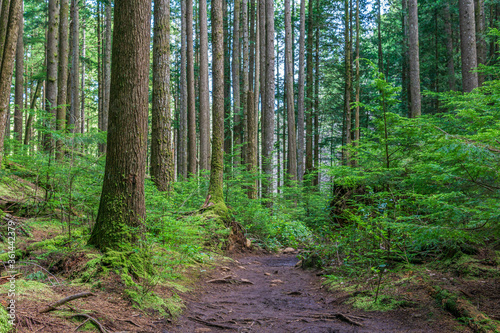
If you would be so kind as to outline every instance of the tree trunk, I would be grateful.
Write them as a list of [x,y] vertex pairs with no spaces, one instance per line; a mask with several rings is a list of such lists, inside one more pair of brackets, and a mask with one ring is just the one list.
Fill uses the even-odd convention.
[[[69,0],[61,0],[60,5],[59,37],[58,66],[58,85],[57,106],[56,129],[59,133],[66,129],[66,109],[67,97],[68,75],[68,67],[69,45],[68,35],[69,15]],[[63,144],[61,139],[58,139],[56,143],[56,159],[60,160],[63,156]]]
[[285,80],[286,102],[288,130],[288,170],[289,179],[293,181],[297,180],[297,152],[296,129],[295,122],[294,99],[294,71],[293,67],[292,22],[290,6],[290,0],[285,0],[285,69]]
[[449,90],[454,91],[456,90],[455,70],[454,57],[454,52],[452,30],[451,22],[450,7],[449,2],[446,2],[443,8],[443,13],[445,29],[446,39],[447,61],[447,68],[448,82]]
[[[57,99],[57,76],[57,37],[59,21],[59,11],[57,5],[57,0],[49,0],[48,9],[49,13],[48,22],[47,45],[47,58],[46,62],[47,66],[47,77],[45,87],[45,98],[46,114],[49,118],[46,122],[46,126],[49,131],[54,129],[53,125],[56,113]],[[44,135],[43,142],[44,150],[51,153],[53,149],[52,141],[52,137],[50,132]]]
[[[320,58],[319,54],[320,50],[319,44],[320,34],[320,28],[319,24],[320,20],[320,5],[319,7],[320,0],[316,0],[316,12],[314,16],[315,28],[315,74],[314,83],[315,87],[314,96],[314,159],[314,166],[315,174],[313,182],[313,185],[319,185],[319,138],[319,116],[320,112],[319,107],[319,97],[320,75],[319,71],[320,65]],[[352,44],[349,48],[352,49]]]
[[383,73],[383,53],[382,49],[381,30],[381,0],[377,0],[377,31],[378,39],[377,37],[378,43],[378,64],[379,72]]
[[[26,122],[25,131],[24,141],[24,145],[28,145],[30,140],[31,140],[32,134],[33,112],[30,112]],[[35,92],[34,92],[31,100],[30,107],[31,111],[35,111],[36,107],[36,102],[40,95],[40,89],[43,81],[38,80],[36,84]]]
[[242,136],[243,144],[242,159],[244,160],[246,154],[245,152],[247,148],[248,140],[248,126],[247,122],[248,114],[248,104],[249,82],[249,44],[248,11],[248,0],[242,0],[242,6],[241,10],[242,22],[243,48],[243,60],[242,87],[242,98],[241,102],[242,124]]
[[[232,152],[232,137],[231,114],[231,74],[230,51],[231,44],[230,29],[230,19],[227,10],[227,4],[226,0],[223,0],[224,32],[224,97],[225,101],[224,106],[224,149],[226,157],[231,156]],[[233,163],[228,163],[228,169],[230,169]]]
[[[266,22],[266,53],[265,51],[266,59],[265,66],[266,86],[265,107],[263,108],[262,143],[262,167],[265,179],[263,187],[263,195],[270,199],[274,190],[273,171],[273,158],[274,136],[274,113],[275,91],[274,72],[275,74],[274,35],[274,0],[265,0]],[[269,207],[272,203],[268,202]]]
[[421,105],[420,82],[419,46],[418,19],[418,11],[417,0],[409,0],[408,5],[409,13],[408,17],[409,31],[409,50],[410,84],[410,96],[411,100],[410,109],[412,118],[419,117],[421,114]]
[[212,0],[211,12],[212,24],[212,50],[213,54],[212,75],[213,84],[212,103],[212,154],[211,161],[210,180],[208,194],[211,198],[211,202],[218,203],[224,203],[223,190],[223,174],[224,140],[224,48],[223,43],[224,39],[223,32],[223,19],[222,0]]
[[[485,15],[485,5],[484,0],[475,0],[475,15],[476,33],[477,45],[476,43],[477,61],[477,65],[486,65],[487,59],[487,44],[485,36],[486,32]],[[480,86],[484,83],[485,79],[485,75],[481,73],[478,73],[478,85]]]
[[[233,147],[238,146],[242,143],[241,136],[241,112],[240,105],[241,107],[240,94],[240,28],[240,4],[241,0],[234,0],[233,37],[232,75],[233,95],[233,115],[234,119],[233,126]],[[235,147],[235,151],[233,152],[234,164],[239,164],[239,148]]]
[[193,0],[186,0],[186,25],[187,47],[187,51],[186,55],[187,59],[187,107],[188,129],[188,177],[192,177],[196,176],[197,166],[197,153],[196,130],[195,90],[194,61],[193,21]]
[[156,0],[154,5],[153,68],[152,116],[151,151],[151,165],[150,172],[154,182],[159,191],[165,191],[169,190],[170,183],[174,181],[173,158],[173,152],[171,148],[171,123],[170,100],[170,0]]
[[463,91],[469,92],[478,87],[478,77],[477,72],[473,72],[473,69],[477,67],[476,35],[475,32],[475,21],[474,4],[473,0],[459,0],[460,26],[461,51],[462,67]]
[[180,112],[179,116],[180,124],[179,128],[178,157],[178,174],[185,179],[188,175],[188,127],[187,104],[187,75],[186,71],[187,67],[187,21],[186,16],[187,12],[186,7],[186,0],[181,0],[181,51],[180,86]]
[[297,159],[297,176],[299,181],[303,181],[304,169],[304,122],[305,105],[304,101],[305,97],[305,77],[304,73],[305,63],[305,0],[301,0],[300,5],[300,24],[299,47],[299,65],[298,86],[297,109],[297,136],[298,140]]
[[200,73],[199,77],[200,79],[199,88],[200,94],[199,98],[200,108],[199,122],[200,126],[200,170],[209,170],[210,162],[209,164],[210,148],[210,118],[209,113],[210,109],[209,100],[209,89],[208,66],[208,40],[207,17],[207,5],[206,0],[199,0],[199,7],[200,31]]
[[351,133],[351,117],[352,113],[351,106],[352,75],[351,72],[351,53],[350,46],[351,48],[350,37],[350,26],[349,17],[350,17],[348,0],[344,0],[345,12],[345,25],[344,29],[345,47],[345,80],[344,103],[345,124],[344,139],[345,146],[343,150],[343,162],[346,166],[350,164],[350,159]]
[[[359,16],[360,12],[360,1],[356,0],[356,59],[355,64],[356,68],[355,79],[356,88],[355,93],[355,103],[356,101],[355,113],[354,146],[357,147],[359,146],[360,134],[360,105],[359,107],[360,99],[360,68],[359,64],[360,52],[360,20]],[[354,163],[355,167],[358,162],[355,158]]]
[[145,176],[147,135],[150,40],[151,0],[115,0],[112,62],[112,69],[106,162],[102,193],[96,223],[93,227],[89,243],[102,251],[109,249],[118,249],[124,244],[138,241],[145,215],[144,180]]
[[71,35],[72,35],[71,56],[72,61],[71,68],[71,75],[70,84],[71,82],[70,97],[71,113],[70,120],[71,130],[74,134],[80,132],[81,123],[84,121],[80,114],[80,103],[79,80],[79,65],[80,61],[79,44],[79,13],[78,0],[72,0],[71,7],[72,24],[71,27],[72,28]]
[[[103,81],[104,85],[103,94],[103,102],[102,109],[103,107],[102,118],[102,130],[107,132],[108,128],[109,111],[110,103],[110,95],[111,73],[111,56],[112,49],[111,38],[111,4],[107,2],[105,10],[105,29],[104,44],[103,75]],[[107,149],[105,143],[102,147],[102,152],[106,153]]]
[[[85,85],[85,62],[82,62],[81,81],[81,107],[80,112],[81,110],[80,123],[81,127],[80,129],[80,133],[85,133],[85,89],[84,91]],[[85,59],[86,55],[86,38],[85,31],[86,29],[85,20],[83,20],[82,25],[83,26],[82,33],[82,58]],[[83,0],[83,4],[82,5],[84,9],[86,5],[86,0]]]
[[[24,100],[23,99],[23,89],[24,61],[24,50],[23,33],[24,27],[22,14],[19,21],[19,27],[17,44],[16,49],[16,63],[15,86],[15,99],[14,122],[14,138],[20,143],[22,143],[23,111]],[[21,12],[24,10],[21,4]]]

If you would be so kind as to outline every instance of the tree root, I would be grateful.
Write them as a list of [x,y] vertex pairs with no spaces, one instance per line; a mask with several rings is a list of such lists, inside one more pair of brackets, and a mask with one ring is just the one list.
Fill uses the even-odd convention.
[[90,292],[83,292],[85,293],[81,293],[69,296],[58,301],[39,311],[40,314],[49,312],[55,310],[59,306],[76,299],[90,296],[94,296],[94,294]]
[[96,325],[99,329],[101,333],[108,333],[108,332],[103,326],[101,323],[91,316],[83,313],[79,313],[81,314],[76,314],[71,316],[70,318],[81,317],[87,318],[87,320],[76,328],[75,331],[78,329],[88,321],[90,321]]

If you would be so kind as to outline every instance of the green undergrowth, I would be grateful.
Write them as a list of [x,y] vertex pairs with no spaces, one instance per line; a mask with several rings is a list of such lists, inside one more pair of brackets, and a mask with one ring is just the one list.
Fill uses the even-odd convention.
[[10,319],[7,312],[3,306],[1,306],[0,309],[0,333],[8,333],[14,330],[12,326],[9,322]]

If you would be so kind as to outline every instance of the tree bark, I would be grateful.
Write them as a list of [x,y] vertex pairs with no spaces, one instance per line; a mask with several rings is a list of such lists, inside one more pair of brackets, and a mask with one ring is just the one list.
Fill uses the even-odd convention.
[[123,244],[136,242],[141,232],[141,227],[145,217],[144,178],[145,178],[148,110],[149,59],[150,49],[151,0],[115,0],[111,85],[106,162],[102,193],[96,223],[93,227],[89,243],[102,251],[109,249],[119,249]]
[[350,164],[350,148],[352,140],[351,139],[351,118],[352,114],[351,105],[352,76],[351,69],[351,55],[350,28],[349,19],[350,15],[349,6],[348,0],[344,0],[345,12],[345,25],[344,29],[345,49],[345,56],[344,60],[345,72],[345,80],[344,103],[345,125],[344,140],[345,146],[343,150],[343,162],[346,166]]
[[450,8],[449,2],[446,2],[443,8],[443,14],[445,30],[446,38],[447,62],[447,66],[448,84],[449,90],[454,91],[456,90],[455,70],[454,57],[454,51],[452,31],[451,21]]
[[[359,64],[360,52],[360,20],[359,16],[360,12],[360,1],[356,0],[356,49],[355,72],[356,70],[355,77],[355,83],[356,87],[355,94],[355,103],[356,101],[355,113],[354,146],[357,147],[359,146],[360,134],[360,104],[359,106],[360,100],[360,68]],[[355,158],[354,163],[355,167],[358,162]]]
[[[85,133],[85,77],[85,62],[82,62],[81,79],[81,107],[80,112],[81,110],[80,123],[81,127],[80,129],[80,133]],[[82,30],[82,58],[86,58],[86,36],[85,32],[86,28],[85,21],[84,19],[82,22],[83,29]],[[86,0],[83,0],[83,2],[82,6],[85,8],[86,4]]]
[[193,19],[193,0],[186,0],[186,25],[187,47],[187,51],[186,55],[187,59],[187,107],[188,129],[188,177],[192,177],[196,176],[197,168],[197,153],[196,130],[195,90],[194,63]]
[[473,69],[477,67],[476,35],[475,32],[475,21],[474,4],[473,0],[459,0],[460,26],[461,51],[462,67],[463,92],[469,92],[478,87],[478,77],[477,72],[473,72]]
[[[306,75],[307,75],[306,96],[306,151],[305,174],[310,174],[313,170],[313,90],[314,86],[313,77],[313,1],[310,0],[308,4],[307,40],[307,56]],[[348,14],[346,20],[348,23]]]
[[[22,143],[23,121],[23,107],[24,103],[23,96],[23,90],[24,62],[24,49],[23,34],[24,26],[22,14],[19,21],[19,27],[17,44],[16,49],[16,63],[15,86],[15,99],[14,122],[14,139],[21,143]],[[23,10],[21,4],[21,13]]]
[[150,172],[154,182],[159,191],[167,191],[174,179],[173,160],[173,152],[171,148],[171,123],[170,100],[170,0],[156,0],[154,4],[153,69],[152,115],[151,152],[151,163]]
[[[47,77],[45,87],[45,98],[46,116],[50,118],[46,122],[47,126],[46,126],[49,131],[54,129],[53,123],[56,115],[57,97],[58,92],[57,89],[57,79],[58,75],[57,70],[57,37],[59,21],[59,11],[57,5],[57,0],[49,0],[48,9],[49,13],[48,22],[47,45],[47,58],[46,62],[47,68]],[[48,133],[44,135],[43,144],[44,150],[51,153],[53,149],[52,140],[52,136]]]
[[[68,67],[69,45],[68,35],[69,17],[69,0],[61,0],[60,3],[59,39],[58,64],[58,85],[57,106],[56,129],[59,133],[66,129],[66,107],[67,97],[68,75]],[[60,160],[63,156],[63,144],[61,139],[58,139],[56,143],[56,159]]]
[[286,63],[285,72],[285,83],[286,99],[288,138],[288,171],[289,179],[293,181],[297,180],[297,151],[296,130],[295,121],[294,98],[294,79],[292,33],[292,21],[290,5],[290,0],[285,0],[285,65]]
[[71,77],[70,81],[71,85],[70,94],[70,100],[71,110],[70,121],[71,131],[74,133],[82,132],[80,130],[83,119],[81,116],[80,111],[79,72],[80,55],[79,48],[79,13],[78,0],[72,0],[71,7],[72,24],[71,27],[72,42],[71,47],[72,61],[70,73]]
[[[104,85],[103,94],[103,102],[102,109],[103,107],[102,118],[102,131],[108,131],[108,125],[110,102],[110,97],[111,71],[112,48],[111,39],[112,35],[111,26],[112,13],[111,12],[111,4],[107,2],[105,9],[105,25],[104,48],[103,71],[103,81]],[[102,151],[104,154],[107,150],[105,143],[102,147]]]
[[248,142],[248,126],[247,122],[248,114],[248,104],[249,82],[249,43],[248,10],[248,0],[242,0],[241,14],[242,18],[242,27],[243,43],[242,47],[243,51],[242,82],[242,98],[241,102],[242,124],[242,137],[243,142],[242,160],[245,156]]
[[[475,0],[475,15],[476,33],[476,37],[477,45],[476,43],[477,61],[477,65],[485,65],[487,61],[487,44],[485,36],[486,31],[485,14],[485,5],[484,0]],[[478,86],[482,86],[485,80],[485,75],[481,73],[478,73]]]
[[[232,150],[232,137],[231,114],[231,74],[230,51],[231,46],[230,25],[230,20],[227,9],[227,4],[226,0],[223,0],[223,13],[224,21],[223,19],[224,29],[224,96],[225,100],[224,107],[224,149],[226,157],[231,156]],[[230,169],[233,163],[228,163],[228,169]]]
[[[314,137],[314,168],[315,174],[313,182],[313,185],[319,185],[319,153],[320,149],[319,144],[319,114],[320,116],[319,104],[320,70],[320,49],[319,45],[320,33],[320,24],[319,26],[320,18],[320,0],[316,0],[316,12],[314,16],[315,36],[315,64],[314,87],[314,131],[313,129]],[[350,44],[350,49],[352,49],[352,41]],[[352,11],[352,0],[351,1],[351,13]],[[352,26],[351,31],[352,33]]]
[[181,0],[181,51],[180,86],[180,112],[179,116],[180,124],[179,128],[178,157],[178,174],[185,179],[188,175],[188,127],[187,104],[187,27],[186,23],[187,21],[186,16],[187,12],[186,7],[186,0]]
[[305,63],[305,0],[301,0],[300,5],[300,24],[299,47],[299,71],[298,80],[297,115],[297,136],[298,140],[297,159],[297,176],[299,181],[303,181],[304,169],[304,127],[305,105],[304,101],[305,97],[305,77],[304,73]]
[[207,5],[206,0],[199,0],[199,7],[200,31],[200,80],[199,85],[200,97],[199,95],[200,111],[199,119],[200,127],[200,170],[209,170],[210,163],[209,159],[210,153],[210,118],[209,113],[210,109],[209,100],[209,89],[208,66],[208,40],[207,17]]
[[[240,33],[240,4],[241,0],[234,0],[233,34],[232,76],[233,96],[233,115],[234,119],[233,126],[233,147],[238,146],[242,143],[241,132],[241,115],[240,84]],[[239,148],[235,148],[233,154],[235,158],[233,164],[239,164]]]
[[409,54],[410,76],[410,99],[411,97],[410,109],[412,118],[419,117],[421,114],[421,104],[420,81],[419,45],[418,20],[418,9],[417,0],[409,0],[408,5],[409,13],[408,17],[409,31]]
[[378,45],[378,64],[379,72],[383,73],[383,52],[382,48],[381,31],[381,0],[377,0],[377,31],[378,39],[377,37]]
[[[274,0],[265,0],[266,22],[266,53],[265,51],[266,59],[265,65],[266,87],[265,106],[263,109],[263,123],[262,128],[263,132],[262,139],[262,167],[265,179],[263,186],[263,194],[266,198],[270,199],[274,190],[273,171],[273,158],[274,136],[274,113],[275,91],[274,72],[275,74],[274,35]],[[273,205],[269,201],[268,206]]]
[[212,50],[213,54],[212,75],[213,83],[212,106],[212,126],[213,130],[212,139],[212,154],[211,161],[210,178],[208,194],[211,198],[211,202],[218,203],[224,203],[223,190],[224,134],[224,48],[223,43],[224,39],[223,32],[223,19],[222,0],[212,0],[211,12],[212,22]]

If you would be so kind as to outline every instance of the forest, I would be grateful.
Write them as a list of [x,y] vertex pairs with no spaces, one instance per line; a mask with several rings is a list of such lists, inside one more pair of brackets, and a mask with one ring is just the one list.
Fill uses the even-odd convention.
[[0,332],[285,332],[500,332],[500,0],[0,0],[0,279]]

